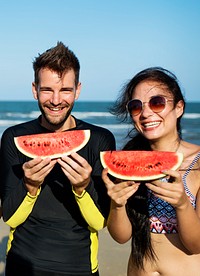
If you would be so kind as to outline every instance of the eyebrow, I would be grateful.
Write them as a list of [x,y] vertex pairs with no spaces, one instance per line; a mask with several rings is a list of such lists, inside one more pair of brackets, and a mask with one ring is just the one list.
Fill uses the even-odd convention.
[[47,87],[43,86],[42,88],[41,86],[39,90],[41,91],[42,90],[52,90],[52,88],[51,87]]
[[[69,91],[73,91],[74,89],[74,87],[63,87],[59,90],[61,91],[65,91],[65,90]],[[43,86],[41,88],[40,86],[40,91],[49,90],[49,91],[53,91],[53,89],[51,87]]]
[[74,87],[64,87],[60,89],[62,90],[60,91],[64,90],[73,91],[74,89]]

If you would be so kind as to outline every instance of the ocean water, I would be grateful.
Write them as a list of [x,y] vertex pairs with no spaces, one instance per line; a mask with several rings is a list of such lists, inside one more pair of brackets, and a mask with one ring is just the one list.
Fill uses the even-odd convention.
[[[111,115],[108,108],[112,106],[112,102],[90,102],[76,101],[72,114],[76,117],[80,119],[84,120],[90,123],[104,127],[110,130],[115,136],[117,144],[117,148],[120,149],[124,145],[128,131],[132,126],[126,123],[122,123],[117,120],[115,116]],[[40,113],[36,101],[0,101],[0,136],[7,127],[21,123],[38,117]],[[200,102],[193,103],[187,103],[185,113],[182,120],[182,127],[183,139],[189,142],[199,144],[200,146]]]

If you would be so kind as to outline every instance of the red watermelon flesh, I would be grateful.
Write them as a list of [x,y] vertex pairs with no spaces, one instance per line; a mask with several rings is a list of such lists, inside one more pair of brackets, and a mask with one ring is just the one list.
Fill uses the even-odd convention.
[[104,168],[108,168],[108,173],[111,175],[120,179],[127,180],[141,181],[157,179],[166,176],[160,171],[167,170],[175,170],[179,168],[183,160],[183,154],[175,152],[155,151],[104,151],[100,153],[101,162]]
[[45,158],[50,157],[51,159],[60,157],[64,155],[69,155],[73,152],[76,152],[85,146],[89,140],[90,136],[90,130],[68,130],[70,131],[60,132],[49,133],[35,134],[22,136],[14,137],[14,141],[16,146],[20,152],[29,157],[34,158],[38,157]]

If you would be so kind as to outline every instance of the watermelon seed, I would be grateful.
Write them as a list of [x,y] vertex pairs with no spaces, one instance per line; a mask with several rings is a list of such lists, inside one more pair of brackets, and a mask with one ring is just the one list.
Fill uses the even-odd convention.
[[159,162],[158,162],[153,166],[158,167],[163,165]]
[[49,147],[50,146],[50,142],[46,141],[43,143],[44,148],[45,147]]
[[153,165],[151,164],[148,165],[144,168],[148,169],[152,169],[162,166],[161,162],[157,162],[157,163]]

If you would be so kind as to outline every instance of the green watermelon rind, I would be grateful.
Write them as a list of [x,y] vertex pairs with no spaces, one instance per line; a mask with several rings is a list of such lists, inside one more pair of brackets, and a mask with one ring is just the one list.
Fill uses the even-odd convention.
[[[59,158],[70,155],[72,152],[76,152],[83,148],[88,142],[90,138],[90,130],[88,129],[86,130],[71,130],[64,132],[58,132],[48,133],[36,134],[14,137],[14,142],[17,148],[20,152],[26,156],[31,158],[35,158],[39,157],[43,159],[48,158],[54,159]],[[73,133],[77,135],[80,132],[84,133],[84,139],[76,146],[69,149],[65,149],[57,153],[54,153],[52,147],[49,147],[49,151],[51,151],[52,153],[48,154],[41,154],[38,152],[38,148],[35,148],[35,153],[29,151],[20,145],[21,141],[21,139],[27,139],[36,137],[35,139],[41,138],[44,142],[45,139],[49,140],[53,139],[55,142],[56,138],[58,140],[62,137],[66,137],[69,135],[73,134]]]
[[[136,175],[133,171],[128,173],[130,174],[128,176],[126,170],[126,175],[122,173],[124,172],[115,171],[109,167],[109,165],[105,160],[105,156],[106,154],[110,154],[109,162],[110,161],[112,160],[112,153],[116,154],[120,152],[123,152],[124,156],[127,153],[132,153],[136,155],[135,158],[136,161],[137,153],[140,157],[143,157],[143,154],[151,156],[152,153],[155,154],[155,151],[102,151],[100,153],[100,158],[103,168],[107,168],[109,174],[119,179],[125,180],[136,181],[141,181],[154,180],[165,177],[166,176],[163,172],[162,174],[161,171],[167,169],[165,168],[161,168],[159,173],[157,172],[152,175]],[[173,155],[177,157],[177,162],[174,164],[169,168],[167,168],[169,170],[176,170],[181,166],[183,159],[183,154],[179,152],[172,152],[162,151],[164,152],[158,151],[160,152],[158,153],[163,155],[163,159],[167,154]],[[148,169],[144,172],[147,173]],[[131,161],[134,162],[134,160]],[[145,162],[144,159],[143,162]]]

